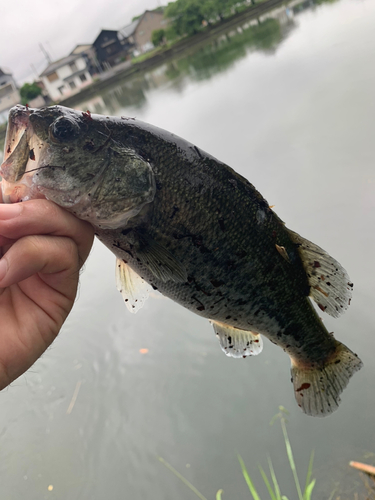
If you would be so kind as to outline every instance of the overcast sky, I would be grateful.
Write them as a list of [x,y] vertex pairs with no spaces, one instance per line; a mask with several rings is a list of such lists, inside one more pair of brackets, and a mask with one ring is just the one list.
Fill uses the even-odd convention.
[[46,60],[38,44],[42,43],[52,59],[56,60],[69,54],[77,44],[93,43],[102,28],[113,29],[118,29],[130,24],[133,17],[160,5],[165,5],[168,1],[154,0],[9,0],[0,0],[1,12],[0,45],[0,66],[11,70],[18,84],[22,85],[25,81],[32,81],[37,78],[30,65],[35,67],[37,73],[41,73],[47,65]]

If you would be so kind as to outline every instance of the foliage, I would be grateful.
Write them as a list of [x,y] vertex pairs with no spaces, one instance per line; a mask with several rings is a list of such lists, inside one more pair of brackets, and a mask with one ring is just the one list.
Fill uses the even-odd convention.
[[[177,0],[169,3],[165,10],[165,17],[169,18],[176,34],[179,36],[190,36],[196,33],[205,26],[218,22],[231,15],[238,10],[241,5],[248,5],[247,0]],[[253,5],[255,0],[252,0]]]
[[209,22],[214,22],[218,19],[223,20],[225,16],[232,13],[232,9],[237,4],[242,3],[235,0],[207,0],[202,3],[203,10],[206,15],[206,20]]
[[165,30],[163,29],[156,29],[158,30],[153,30],[152,34],[151,39],[152,44],[156,47],[162,44],[165,38]]
[[191,36],[199,31],[205,18],[202,11],[202,5],[206,2],[199,0],[176,0],[176,1],[168,4],[165,11],[165,17],[170,18],[175,31],[178,36],[182,36],[186,35]]
[[[207,500],[192,484],[166,461],[161,457],[158,457],[159,461],[162,463],[177,477],[192,491],[194,492],[197,497],[201,500]],[[217,498],[220,499],[221,497],[221,489],[220,491],[219,489]]]
[[170,42],[174,42],[180,37],[176,31],[175,27],[173,23],[172,23],[168,25],[165,31],[165,35],[166,39]]
[[22,86],[20,90],[21,100],[22,104],[25,105],[31,100],[35,98],[41,94],[42,90],[35,82],[31,84],[27,83],[26,83]]
[[[306,478],[304,491],[302,492],[296,469],[296,467],[289,438],[286,429],[286,418],[285,420],[286,411],[283,407],[279,406],[280,412],[273,418],[280,418],[289,464],[292,472],[298,497],[298,500],[311,500],[312,496],[312,492],[315,485],[315,479],[311,480],[313,461],[314,453],[312,452],[311,454]],[[272,500],[288,500],[286,496],[281,495],[280,489],[277,480],[271,461],[269,458],[269,466],[272,485],[263,469],[259,467],[262,477]],[[250,492],[254,500],[261,500],[247,471],[244,463],[241,457],[238,456],[244,478],[248,486]]]
[[320,5],[324,3],[334,3],[338,1],[339,0],[314,0],[314,2],[315,4]]
[[[310,458],[303,493],[301,488],[297,473],[293,454],[288,434],[286,428],[286,410],[280,406],[279,408],[280,412],[274,417],[271,423],[271,425],[276,418],[280,419],[289,464],[293,475],[297,493],[298,500],[311,500],[312,496],[312,492],[315,485],[315,479],[311,479],[314,453],[312,452]],[[289,500],[286,496],[281,494],[280,488],[273,467],[271,460],[268,460],[271,482],[261,466],[259,469],[269,494],[272,500]],[[166,461],[159,456],[159,461],[165,465],[169,470],[194,492],[197,497],[201,500],[208,500],[194,486]],[[252,496],[253,500],[261,500],[261,499],[247,470],[244,462],[240,456],[238,456],[242,472],[247,485]],[[216,495],[216,500],[222,500],[222,496],[223,490],[219,490]]]
[[169,79],[174,79],[179,73],[188,73],[195,80],[199,80],[206,79],[229,68],[240,59],[246,56],[248,50],[261,50],[267,53],[273,53],[282,39],[282,33],[279,21],[275,19],[270,18],[257,25],[252,25],[244,29],[240,32],[234,31],[221,37],[220,41],[216,40],[209,44],[205,44],[200,50],[190,54],[170,64],[166,73]]
[[160,47],[156,47],[150,51],[143,53],[138,56],[132,58],[132,64],[134,64],[142,62],[154,56],[162,50]]

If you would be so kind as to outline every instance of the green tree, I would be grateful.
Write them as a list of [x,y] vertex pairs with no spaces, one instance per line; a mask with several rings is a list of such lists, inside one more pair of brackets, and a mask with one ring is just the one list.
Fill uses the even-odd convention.
[[165,11],[165,16],[171,19],[174,30],[178,36],[192,35],[198,32],[202,27],[202,22],[206,19],[202,12],[202,1],[198,0],[176,0],[176,1],[168,4]]
[[23,105],[27,104],[30,100],[34,99],[42,93],[42,89],[34,82],[35,83],[26,83],[20,88],[21,101]]
[[152,44],[156,47],[162,44],[165,38],[165,30],[163,29],[156,29],[158,30],[153,30],[151,38]]
[[202,27],[204,21],[208,24],[213,24],[233,14],[233,9],[237,9],[239,5],[245,3],[245,0],[177,0],[168,4],[165,11],[165,16],[171,19],[171,25],[178,36],[191,35],[197,33]]
[[202,6],[204,10],[210,17],[217,18],[223,20],[225,16],[229,16],[232,12],[231,10],[236,4],[241,3],[236,0],[205,0]]

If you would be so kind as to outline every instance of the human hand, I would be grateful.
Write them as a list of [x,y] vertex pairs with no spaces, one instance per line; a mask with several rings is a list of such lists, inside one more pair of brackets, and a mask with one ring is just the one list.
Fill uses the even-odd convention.
[[81,220],[49,201],[40,199],[13,204],[0,204],[0,244],[3,256],[0,261],[0,390],[4,388],[28,369],[42,354],[56,337],[73,306],[77,291],[80,269],[87,258],[93,243],[94,231],[91,225]]

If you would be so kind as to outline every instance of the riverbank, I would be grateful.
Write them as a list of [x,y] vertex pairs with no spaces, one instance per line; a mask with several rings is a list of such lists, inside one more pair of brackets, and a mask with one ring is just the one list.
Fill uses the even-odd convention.
[[272,9],[287,2],[284,0],[266,0],[261,3],[255,5],[223,21],[212,26],[208,26],[201,32],[189,37],[180,40],[170,47],[160,51],[142,61],[136,62],[125,68],[120,68],[117,72],[115,66],[109,78],[98,81],[83,89],[78,93],[60,101],[61,105],[72,107],[96,95],[109,85],[131,77],[136,74],[153,68],[160,65],[191,48],[205,43],[210,39],[247,20],[255,19]]
[[[249,20],[257,18],[276,7],[289,3],[284,0],[264,0],[261,3],[251,6],[245,10],[230,17],[212,26],[207,26],[203,31],[191,36],[178,41],[170,47],[161,50],[145,59],[135,63],[127,62],[114,67],[108,72],[108,76],[92,83],[90,86],[83,88],[80,92],[60,101],[59,104],[69,107],[73,107],[84,101],[93,97],[112,84],[130,78],[134,75],[154,68],[179,55],[194,47],[204,44],[210,39],[225,32],[229,29]],[[6,130],[6,124],[0,127],[0,149],[2,149],[5,138]]]

